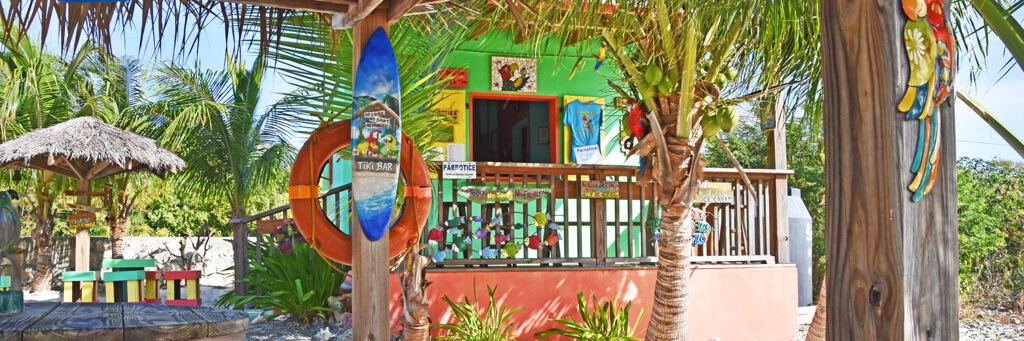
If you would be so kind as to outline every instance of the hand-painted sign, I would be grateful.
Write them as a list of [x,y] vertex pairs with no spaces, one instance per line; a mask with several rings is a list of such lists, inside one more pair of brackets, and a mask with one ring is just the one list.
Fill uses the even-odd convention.
[[619,183],[611,181],[582,181],[582,198],[619,198]]
[[576,161],[579,164],[601,164],[603,159],[599,145],[589,145],[587,146],[577,147],[573,149]]
[[531,202],[550,194],[550,189],[544,188],[509,188],[505,187],[501,188],[494,187],[462,186],[458,191],[458,195],[471,201],[479,203],[502,202],[506,202],[510,201],[514,202],[523,203]]
[[351,138],[352,158],[352,190],[357,216],[364,234],[371,241],[379,240],[387,230],[392,219],[397,192],[402,132],[401,121],[401,88],[396,59],[389,38],[383,28],[378,28],[366,43],[356,71],[353,89],[353,110]]
[[77,214],[69,215],[68,224],[70,228],[75,229],[83,229],[90,228],[96,225],[96,220],[95,213],[90,212],[86,212]]
[[730,204],[734,203],[733,183],[721,182],[705,182],[700,184],[697,196],[695,202],[708,203],[726,203]]
[[88,206],[76,204],[68,204],[68,206],[72,209],[81,211],[92,212],[101,212],[103,211],[99,208]]
[[442,165],[442,176],[446,179],[475,179],[477,176],[477,167],[475,162],[444,162]]

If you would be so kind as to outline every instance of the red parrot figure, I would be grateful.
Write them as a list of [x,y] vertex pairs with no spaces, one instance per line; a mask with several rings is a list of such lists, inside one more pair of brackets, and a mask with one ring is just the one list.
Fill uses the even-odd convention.
[[906,119],[920,121],[917,147],[910,170],[914,177],[908,189],[913,193],[911,199],[916,202],[922,199],[932,188],[937,172],[935,168],[938,161],[941,142],[940,134],[941,128],[940,105],[950,95],[955,67],[955,43],[948,30],[943,0],[902,0],[903,9],[908,18],[905,28],[904,35],[910,70],[906,93],[898,106],[898,111],[906,113]]
[[[649,121],[642,112],[640,105],[637,104],[635,100],[629,99],[627,102],[627,108],[629,111],[627,117],[629,129],[632,137],[639,141],[648,134],[651,130]],[[647,163],[647,158],[643,157],[640,161],[640,174],[644,176]]]

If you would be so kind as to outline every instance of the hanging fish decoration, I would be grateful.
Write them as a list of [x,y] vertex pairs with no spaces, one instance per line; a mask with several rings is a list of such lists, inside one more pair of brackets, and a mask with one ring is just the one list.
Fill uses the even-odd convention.
[[906,113],[906,120],[918,120],[918,141],[910,169],[914,177],[908,188],[912,193],[911,200],[917,202],[931,191],[936,177],[941,144],[941,104],[950,95],[955,69],[955,42],[948,30],[943,0],[902,0],[904,12],[908,18],[904,31],[904,38],[910,69],[906,92],[898,106],[898,111]]
[[473,216],[472,219],[473,222],[481,223],[485,221],[485,220],[483,217],[479,216]]
[[704,210],[696,208],[691,208],[691,215],[693,220],[698,221],[702,221],[706,220],[707,216],[707,212]]
[[558,225],[553,222],[552,222],[548,224],[547,227],[557,232],[561,232],[561,226]]
[[449,255],[449,251],[447,250],[441,250],[437,252],[436,252],[433,258],[434,261],[439,263],[444,261],[447,257]]
[[427,237],[429,243],[434,244],[439,244],[443,243],[444,237],[444,230],[440,228],[433,229],[428,232]]
[[462,238],[455,238],[453,242],[454,242],[454,246],[458,248],[460,250],[466,250],[472,242],[471,241],[470,237],[466,236],[468,237]]
[[712,226],[706,222],[705,221],[701,221],[697,220],[699,221],[694,221],[694,223],[695,231],[699,233],[705,233],[709,232],[712,228]]
[[550,216],[545,213],[539,212],[538,212],[534,214],[533,218],[536,225],[536,226],[541,227],[547,225],[550,218]]
[[458,237],[462,235],[462,229],[460,228],[449,228],[447,231],[449,232],[447,233],[455,237]]
[[698,232],[693,234],[692,243],[695,246],[704,245],[707,241],[707,236],[703,233]]
[[463,217],[458,217],[460,218],[456,218],[448,219],[446,222],[446,226],[449,227],[454,227],[459,226],[465,224],[465,218]]
[[490,247],[486,247],[480,250],[480,254],[482,258],[494,258],[498,255],[498,251]]
[[510,236],[506,234],[500,232],[494,236],[495,243],[498,244],[504,243],[510,239]]
[[520,244],[511,242],[504,244],[503,251],[504,253],[506,258],[514,258],[519,252],[521,248]]
[[527,247],[534,250],[538,250],[540,245],[540,237],[536,235],[533,235],[528,238]]
[[499,226],[502,222],[502,214],[499,213],[492,218],[490,222],[490,226]]
[[477,238],[482,240],[487,238],[489,231],[482,227],[476,230],[475,235]]
[[559,239],[558,235],[554,233],[552,233],[546,238],[547,245],[553,247],[558,243]]
[[525,225],[521,223],[515,223],[513,226],[514,229],[524,229],[525,227]]

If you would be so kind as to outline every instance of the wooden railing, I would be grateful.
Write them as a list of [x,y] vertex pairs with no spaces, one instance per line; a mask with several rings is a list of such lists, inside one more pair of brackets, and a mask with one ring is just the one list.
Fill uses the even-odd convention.
[[[436,204],[437,216],[424,228],[423,235],[426,244],[429,230],[441,226],[445,229],[444,240],[433,250],[449,250],[450,255],[433,267],[515,266],[520,265],[563,265],[600,266],[622,264],[653,264],[657,256],[654,228],[657,224],[657,204],[660,192],[657,184],[641,181],[636,167],[548,164],[479,162],[477,166],[478,176],[474,179],[446,179],[439,175],[434,185],[441,202]],[[792,171],[752,169],[745,170],[754,188],[753,196],[748,195],[737,170],[710,168],[704,172],[707,181],[733,183],[734,204],[707,204],[708,220],[712,227],[705,245],[695,247],[692,260],[697,263],[774,263],[789,257],[779,258],[780,243],[787,243],[788,227],[784,226],[785,216],[777,202],[780,179],[785,179]],[[504,188],[538,188],[551,190],[548,194],[534,201],[525,203],[510,202],[474,203],[458,195],[457,190],[464,186],[482,186]],[[347,184],[320,194],[321,206],[341,230],[346,231],[351,187]],[[615,181],[619,184],[619,197],[607,199],[583,198],[581,180]],[[458,228],[462,237],[473,236],[484,224],[473,219],[489,222],[500,212],[501,218],[484,239],[472,238],[471,245],[453,253],[454,237],[447,229]],[[285,205],[242,219],[232,220],[231,224],[245,224],[265,220],[290,218],[290,207]],[[520,250],[510,257],[492,239],[500,231],[510,237],[509,241],[521,245]],[[559,231],[535,225],[534,215],[539,212],[548,215]],[[541,246],[536,250],[525,246],[532,235],[539,236]],[[496,257],[483,258],[480,251],[489,247],[498,252]],[[560,236],[553,246],[547,246],[547,239],[554,233]],[[455,226],[446,226],[445,222],[461,217],[466,219]]]

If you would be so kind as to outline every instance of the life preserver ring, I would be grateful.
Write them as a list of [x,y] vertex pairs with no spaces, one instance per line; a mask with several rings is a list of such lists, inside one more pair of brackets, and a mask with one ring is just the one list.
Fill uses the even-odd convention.
[[[351,124],[349,119],[323,127],[314,132],[299,151],[291,171],[289,185],[289,199],[295,225],[306,240],[313,244],[323,256],[343,264],[351,264],[351,237],[337,229],[325,214],[316,200],[311,200],[319,195],[318,185],[311,182],[319,180],[320,169],[311,170],[311,167],[321,167],[333,157],[338,151],[351,145]],[[393,227],[389,231],[389,256],[394,257],[417,241],[418,232],[426,223],[432,202],[430,177],[421,153],[415,148],[412,140],[404,134],[401,150],[400,166],[405,175],[405,210]]]

